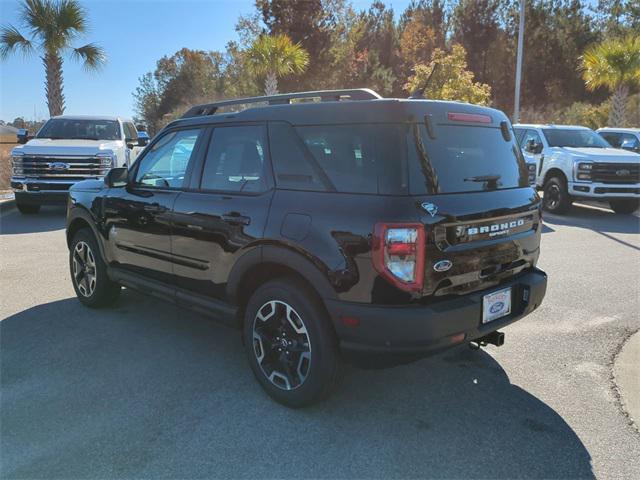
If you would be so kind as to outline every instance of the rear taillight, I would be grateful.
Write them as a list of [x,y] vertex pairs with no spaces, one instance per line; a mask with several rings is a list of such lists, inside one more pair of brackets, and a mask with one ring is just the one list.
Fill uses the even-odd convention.
[[373,246],[373,264],[377,271],[395,286],[406,291],[420,291],[423,287],[423,282],[425,259],[425,233],[423,224],[404,224],[380,223],[375,226]]

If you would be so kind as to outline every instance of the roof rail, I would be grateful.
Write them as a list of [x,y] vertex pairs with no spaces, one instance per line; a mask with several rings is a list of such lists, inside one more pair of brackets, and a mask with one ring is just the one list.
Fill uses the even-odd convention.
[[266,96],[244,98],[220,101],[206,104],[197,105],[189,109],[181,118],[185,118],[215,114],[220,107],[257,103],[268,103],[268,105],[290,104],[292,99],[313,98],[320,98],[322,102],[329,101],[352,100],[364,100],[379,99],[383,98],[373,90],[361,88],[361,89],[324,90],[318,91],[299,92]]

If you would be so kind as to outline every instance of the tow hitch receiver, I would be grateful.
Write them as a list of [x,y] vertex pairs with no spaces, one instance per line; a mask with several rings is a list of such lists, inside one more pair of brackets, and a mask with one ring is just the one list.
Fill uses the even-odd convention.
[[469,347],[474,350],[477,350],[481,347],[487,346],[489,343],[498,347],[503,346],[505,337],[504,332],[494,331],[469,343]]

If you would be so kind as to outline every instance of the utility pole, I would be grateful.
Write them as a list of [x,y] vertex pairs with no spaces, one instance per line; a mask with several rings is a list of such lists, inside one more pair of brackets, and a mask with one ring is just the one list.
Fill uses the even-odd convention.
[[518,35],[517,62],[516,68],[515,91],[513,123],[519,122],[520,116],[520,93],[522,69],[523,47],[525,19],[525,0],[520,0],[519,28]]

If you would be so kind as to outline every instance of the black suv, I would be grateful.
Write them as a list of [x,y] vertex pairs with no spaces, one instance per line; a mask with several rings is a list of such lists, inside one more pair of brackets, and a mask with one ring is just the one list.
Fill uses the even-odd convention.
[[[384,99],[368,89],[297,93],[221,102],[194,107],[159,133],[129,169],[113,168],[104,180],[83,181],[71,188],[68,205],[67,232],[73,285],[81,302],[94,308],[114,302],[122,286],[137,289],[211,315],[241,330],[252,371],[265,390],[277,401],[295,407],[310,404],[326,396],[339,381],[342,361],[412,359],[466,342],[501,345],[504,336],[496,330],[524,317],[540,305],[546,290],[546,274],[537,268],[542,225],[539,196],[528,184],[528,173],[507,117],[501,111],[462,103],[422,100]],[[234,106],[247,108],[237,113],[220,113]]]

